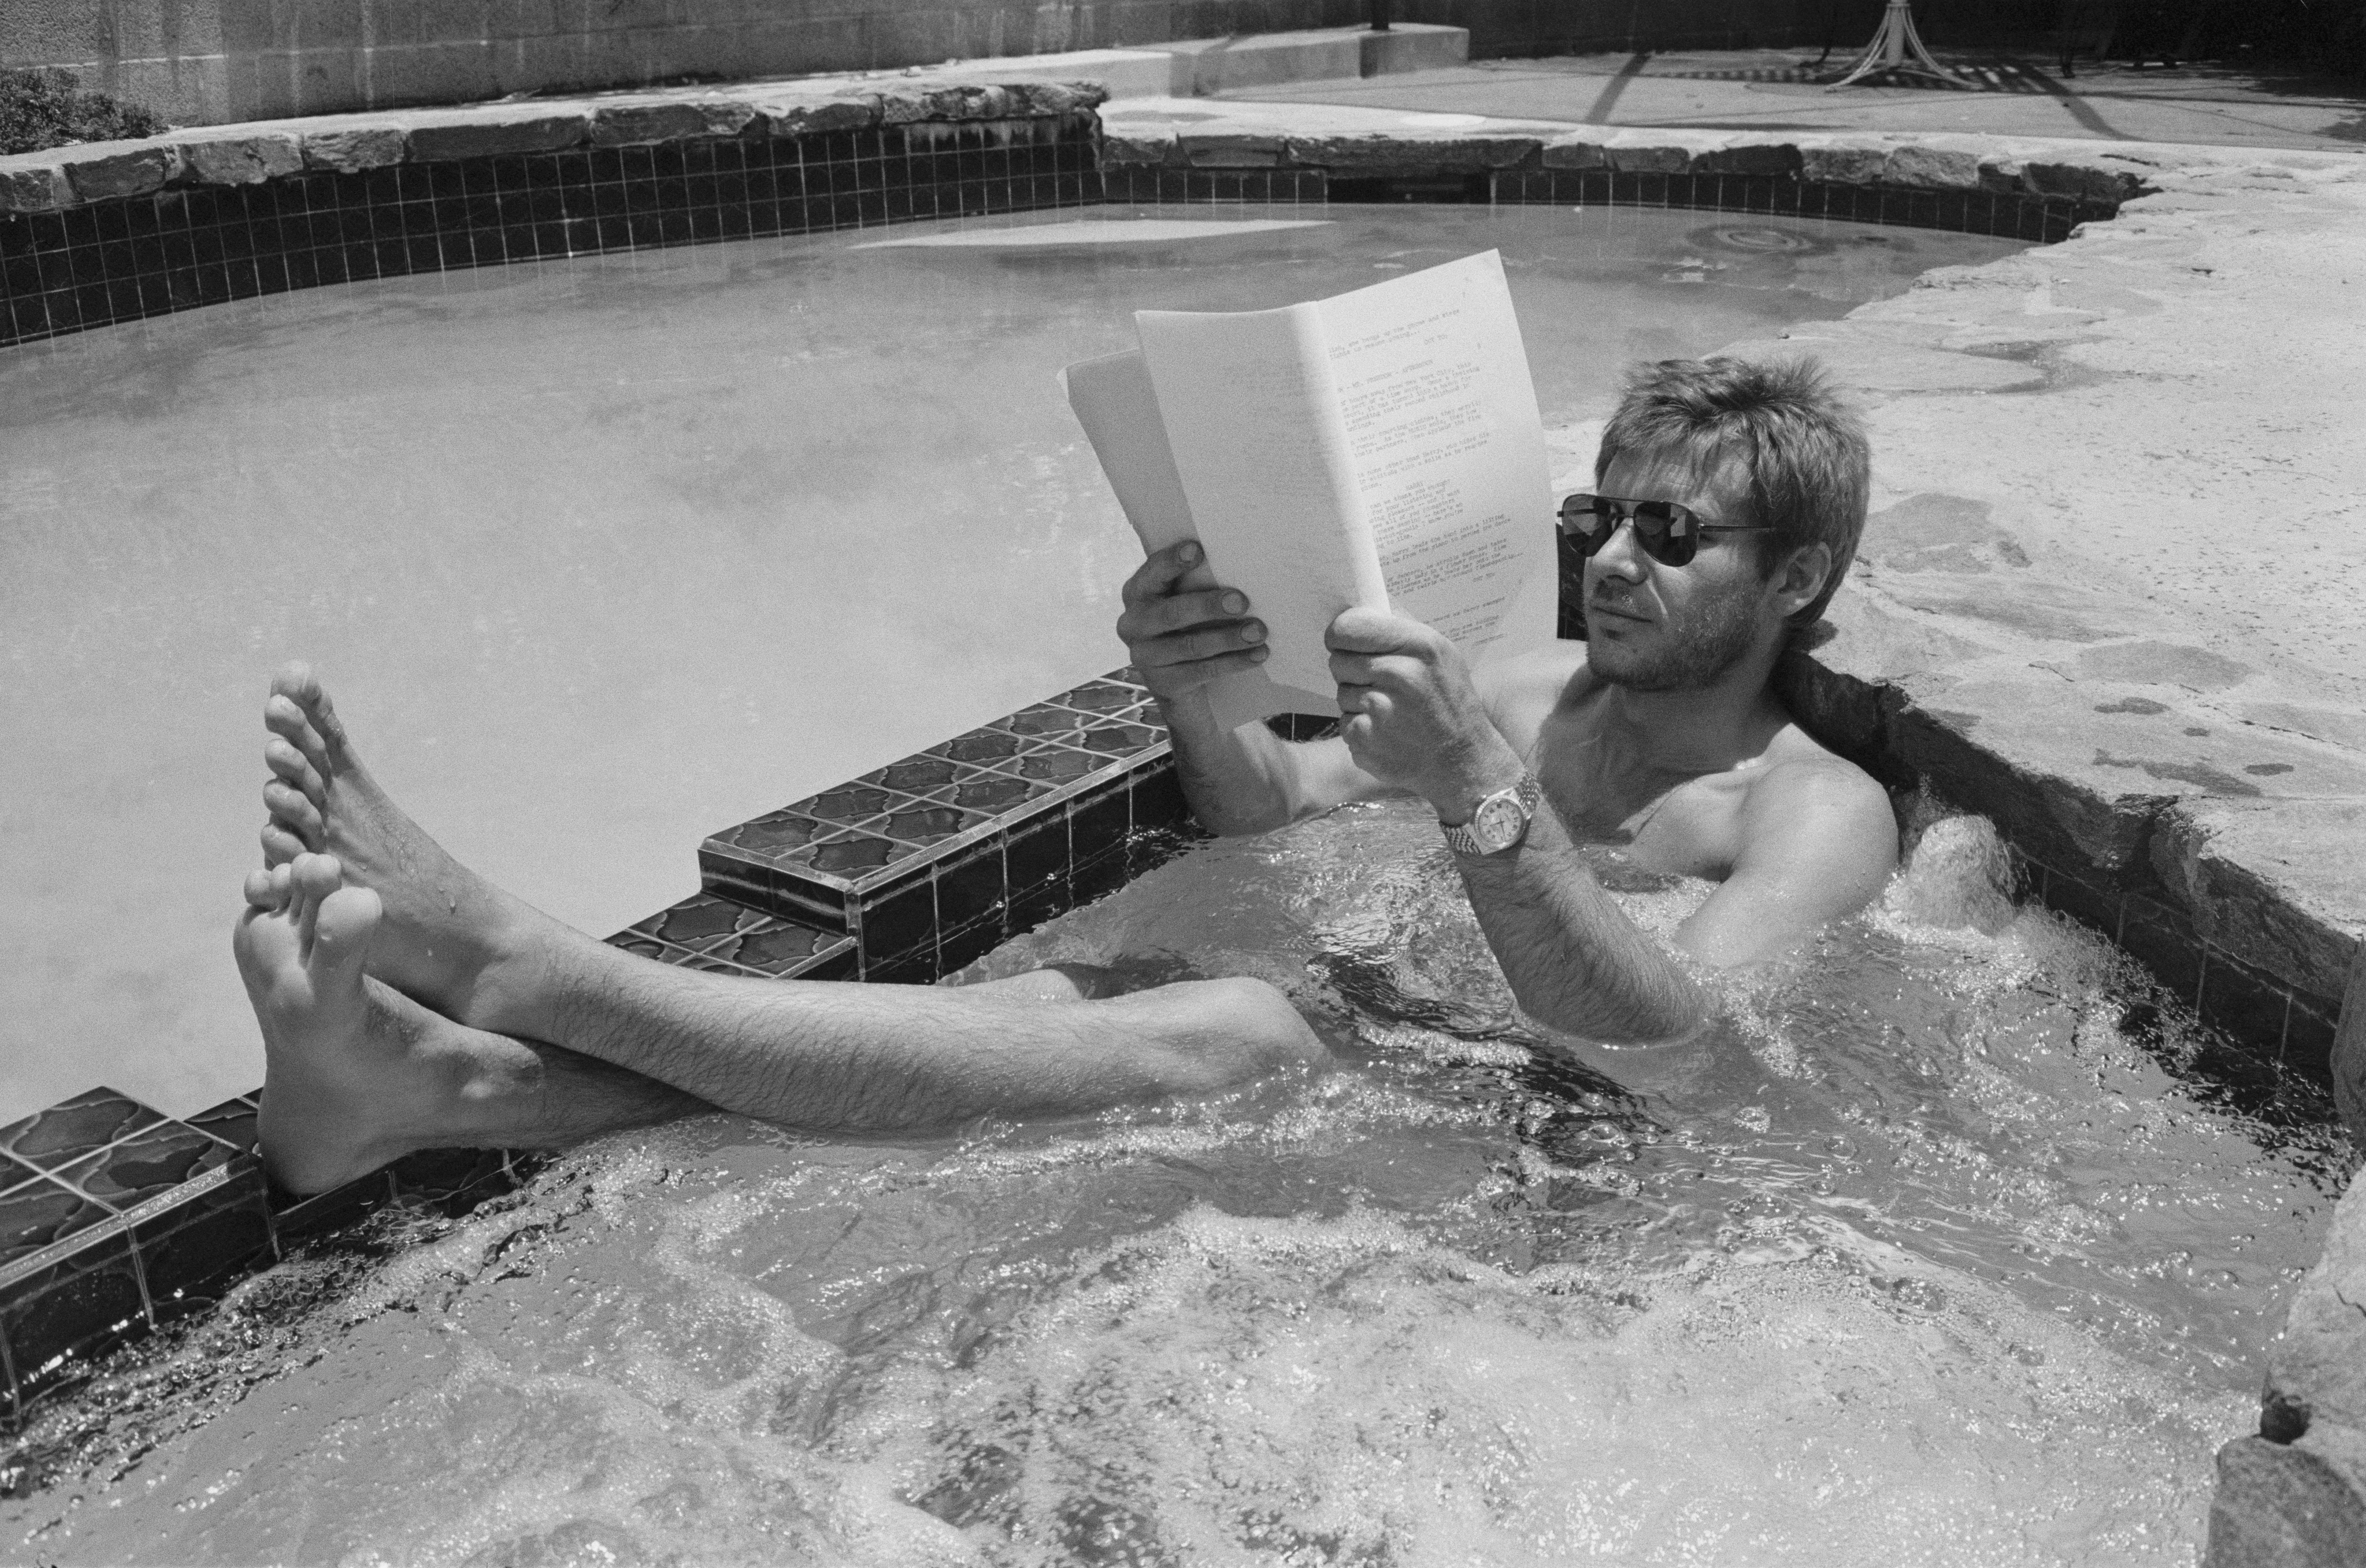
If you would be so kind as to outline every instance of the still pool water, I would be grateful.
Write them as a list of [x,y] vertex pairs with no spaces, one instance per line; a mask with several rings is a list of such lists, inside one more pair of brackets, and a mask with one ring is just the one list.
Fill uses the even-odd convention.
[[[721,1115],[576,1150],[519,1194],[460,1224],[411,1216],[255,1280],[214,1318],[140,1353],[36,1428],[0,1476],[0,1559],[131,1563],[1463,1565],[2182,1565],[2197,1562],[2215,1446],[2256,1420],[2257,1361],[2347,1168],[2320,1105],[2234,1103],[2190,1076],[2196,1039],[2097,938],[1964,883],[1877,909],[1832,929],[1792,973],[1725,996],[1725,1020],[1688,1045],[1595,1057],[1522,1026],[1424,810],[1356,807],[1259,841],[1209,846],[984,961],[984,973],[1071,958],[1165,976],[1254,973],[1285,986],[1337,1048],[1336,1070],[1204,1103],[898,1142],[819,1140]],[[1671,929],[1708,889],[1630,874],[1606,856],[1599,868],[1644,926]],[[1980,916],[1973,927],[1917,924],[1932,908]]]
[[2017,245],[1949,234],[1662,212],[1258,207],[1060,214],[620,255],[309,291],[0,351],[0,1121],[105,1081],[182,1114],[260,1081],[260,1045],[227,955],[227,931],[260,823],[259,702],[272,667],[297,655],[319,665],[389,786],[459,856],[573,924],[605,934],[690,892],[702,836],[937,741],[1119,664],[1117,588],[1139,556],[1054,383],[1063,363],[1126,346],[1133,308],[1253,308],[1326,295],[1494,245],[1503,249],[1549,423],[1602,415],[1628,360],[1698,353],[1900,291],[1929,266],[1993,259]]

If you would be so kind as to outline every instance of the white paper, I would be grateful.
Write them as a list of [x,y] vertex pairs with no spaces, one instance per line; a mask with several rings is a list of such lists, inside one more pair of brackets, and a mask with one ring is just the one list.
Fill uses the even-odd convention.
[[[1198,534],[1160,417],[1156,398],[1138,349],[1066,366],[1063,374],[1064,389],[1129,522],[1149,554]],[[1275,684],[1260,667],[1221,677],[1205,689],[1217,722],[1231,728],[1284,711],[1317,711],[1307,704],[1329,700],[1324,694],[1288,690]],[[1212,588],[1218,581],[1204,558],[1178,581],[1187,589]]]
[[1134,320],[1174,458],[1208,561],[1218,580],[1243,591],[1268,632],[1270,679],[1315,697],[1319,711],[1337,712],[1323,634],[1332,620],[1353,604],[1386,608],[1387,597],[1362,511],[1317,309],[1305,306],[1246,313],[1138,312]]
[[1533,386],[1498,253],[1489,252],[1319,303],[1355,476],[1392,607],[1444,634],[1474,665],[1530,651],[1551,641],[1555,622],[1556,554],[1547,451]]
[[1273,652],[1259,678],[1236,684],[1226,699],[1248,717],[1283,710],[1337,712],[1323,636],[1333,618],[1353,604],[1393,609],[1435,626],[1476,665],[1539,648],[1553,637],[1557,593],[1550,487],[1540,418],[1499,256],[1491,252],[1315,303],[1249,313],[1137,312],[1141,356],[1117,355],[1068,367],[1069,398],[1146,550],[1194,532],[1206,549],[1206,567],[1188,578],[1240,588],[1269,629]]

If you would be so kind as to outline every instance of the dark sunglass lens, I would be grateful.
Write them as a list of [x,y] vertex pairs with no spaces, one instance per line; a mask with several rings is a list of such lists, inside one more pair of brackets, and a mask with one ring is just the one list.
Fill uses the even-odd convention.
[[1607,510],[1597,497],[1580,495],[1566,498],[1559,514],[1561,529],[1589,554],[1599,548],[1614,529]]
[[1696,553],[1698,534],[1688,511],[1674,503],[1654,501],[1639,503],[1635,509],[1638,541],[1655,561],[1673,566],[1687,564]]

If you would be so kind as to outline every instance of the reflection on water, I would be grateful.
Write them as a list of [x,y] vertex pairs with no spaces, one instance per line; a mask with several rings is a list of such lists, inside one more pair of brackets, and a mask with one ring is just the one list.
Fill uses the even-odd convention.
[[[1684,1048],[1586,1061],[1521,1026],[1423,811],[1353,808],[1264,841],[1211,846],[986,961],[997,972],[1055,958],[1130,964],[1144,973],[1258,973],[1288,987],[1339,1049],[1339,1070],[1209,1102],[896,1143],[819,1141],[721,1116],[580,1150],[513,1201],[461,1225],[395,1220],[426,1243],[377,1259],[360,1247],[281,1268],[177,1345],[152,1350],[32,1435],[0,1513],[12,1555],[108,1562],[1490,1564],[2192,1562],[2216,1445],[2255,1419],[2256,1361],[2346,1168],[2304,1094],[2236,1106],[2177,1076],[2191,1041],[2104,946],[2039,912],[1946,930],[1882,909],[1836,930],[1795,974],[1729,996],[1727,1020]],[[1622,902],[1644,924],[1672,928],[1706,889],[1622,878]]]

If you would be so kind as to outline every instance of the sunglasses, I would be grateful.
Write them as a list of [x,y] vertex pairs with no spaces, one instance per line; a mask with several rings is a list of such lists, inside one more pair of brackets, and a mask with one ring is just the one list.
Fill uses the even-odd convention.
[[1770,531],[1771,524],[1741,525],[1707,523],[1683,504],[1654,500],[1628,500],[1587,494],[1573,494],[1563,498],[1558,516],[1560,529],[1582,556],[1592,557],[1606,545],[1622,523],[1631,523],[1637,543],[1654,562],[1672,566],[1682,566],[1695,558],[1702,534]]

